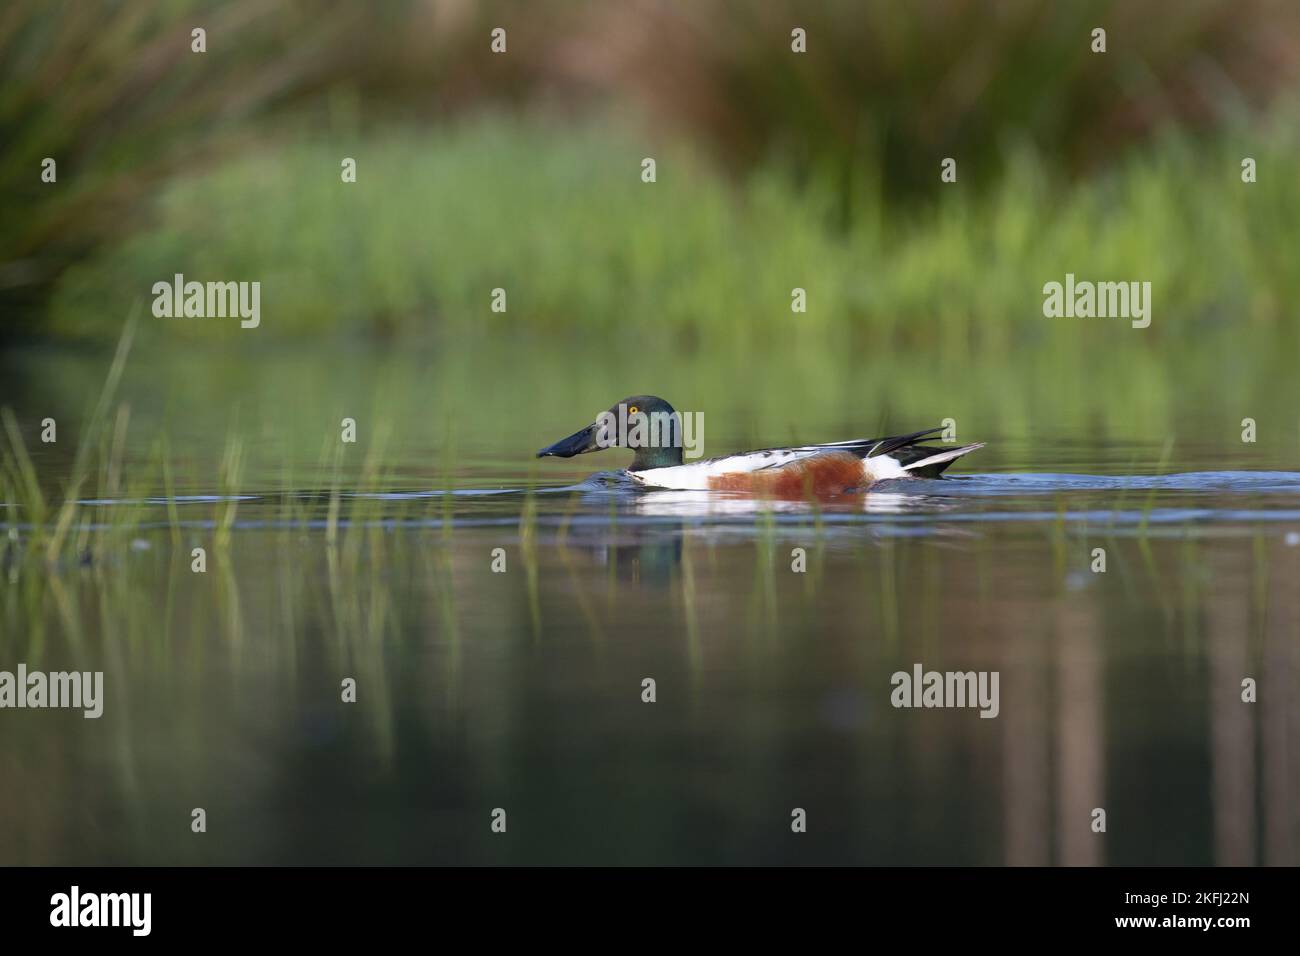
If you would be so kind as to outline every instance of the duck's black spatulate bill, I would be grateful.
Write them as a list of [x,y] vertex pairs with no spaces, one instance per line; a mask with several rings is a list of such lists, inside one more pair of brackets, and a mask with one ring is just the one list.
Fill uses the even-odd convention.
[[595,425],[590,425],[559,441],[542,449],[537,453],[537,457],[544,457],[551,456],[568,458],[581,454],[597,450],[597,430]]

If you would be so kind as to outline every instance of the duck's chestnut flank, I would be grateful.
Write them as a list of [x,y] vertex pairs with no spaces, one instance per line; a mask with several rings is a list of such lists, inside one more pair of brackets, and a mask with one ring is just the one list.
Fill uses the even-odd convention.
[[789,499],[836,496],[853,489],[862,488],[866,483],[862,460],[848,452],[830,452],[812,456],[790,464],[747,472],[729,472],[708,478],[710,490],[744,492],[766,497]]

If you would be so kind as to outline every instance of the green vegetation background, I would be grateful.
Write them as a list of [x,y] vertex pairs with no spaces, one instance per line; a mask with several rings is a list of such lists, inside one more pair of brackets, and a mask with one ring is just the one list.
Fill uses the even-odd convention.
[[[0,234],[4,332],[16,342],[89,344],[105,363],[134,303],[146,306],[136,345],[170,354],[220,403],[237,391],[236,362],[181,359],[214,348],[364,348],[369,359],[427,347],[430,404],[496,406],[484,392],[510,382],[508,406],[550,387],[557,407],[601,407],[629,389],[673,390],[679,404],[720,409],[739,392],[788,423],[798,402],[815,419],[934,415],[955,407],[989,413],[1005,431],[1097,422],[1109,433],[1212,423],[1223,432],[1249,410],[1295,405],[1299,283],[1293,229],[1300,215],[1295,84],[1300,7],[1270,0],[1161,2],[706,2],[682,4],[388,2],[360,5],[176,2],[126,5],[18,0],[0,19],[0,125],[7,213]],[[151,285],[180,271],[189,279],[261,280],[263,320],[255,332],[218,320],[155,320],[147,314]],[[1072,272],[1082,279],[1151,281],[1153,325],[1139,332],[1121,320],[1045,319],[1041,287]],[[347,391],[349,384],[303,371],[296,391]],[[59,159],[58,184],[38,182],[43,156]],[[790,52],[791,27],[807,29],[808,54]],[[957,159],[958,183],[940,183],[940,160]],[[506,28],[508,53],[490,53],[489,32]],[[342,157],[357,159],[358,183],[340,182]],[[791,313],[791,288],[807,289],[808,312]],[[190,52],[190,30],[207,29],[207,53]],[[642,184],[640,161],[655,157],[659,181]],[[1091,52],[1093,27],[1107,28],[1107,53]],[[1258,161],[1258,183],[1242,183],[1241,160]],[[489,310],[495,287],[508,291],[508,313]]]

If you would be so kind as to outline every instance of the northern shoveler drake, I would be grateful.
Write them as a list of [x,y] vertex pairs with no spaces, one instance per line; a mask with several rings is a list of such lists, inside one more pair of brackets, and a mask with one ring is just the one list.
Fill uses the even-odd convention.
[[669,403],[655,396],[635,396],[624,399],[598,416],[594,423],[539,451],[537,457],[555,456],[567,458],[609,447],[627,447],[635,453],[626,475],[644,487],[657,489],[737,491],[782,498],[836,495],[887,479],[937,478],[953,461],[984,446],[982,442],[955,447],[930,447],[922,444],[943,429],[933,428],[904,435],[783,448],[764,449],[684,463],[681,420]]

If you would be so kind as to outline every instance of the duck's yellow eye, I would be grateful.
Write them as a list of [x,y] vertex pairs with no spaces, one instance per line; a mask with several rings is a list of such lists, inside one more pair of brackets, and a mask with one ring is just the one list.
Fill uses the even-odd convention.
[[636,414],[639,410],[637,406],[633,405],[628,408],[628,414]]

